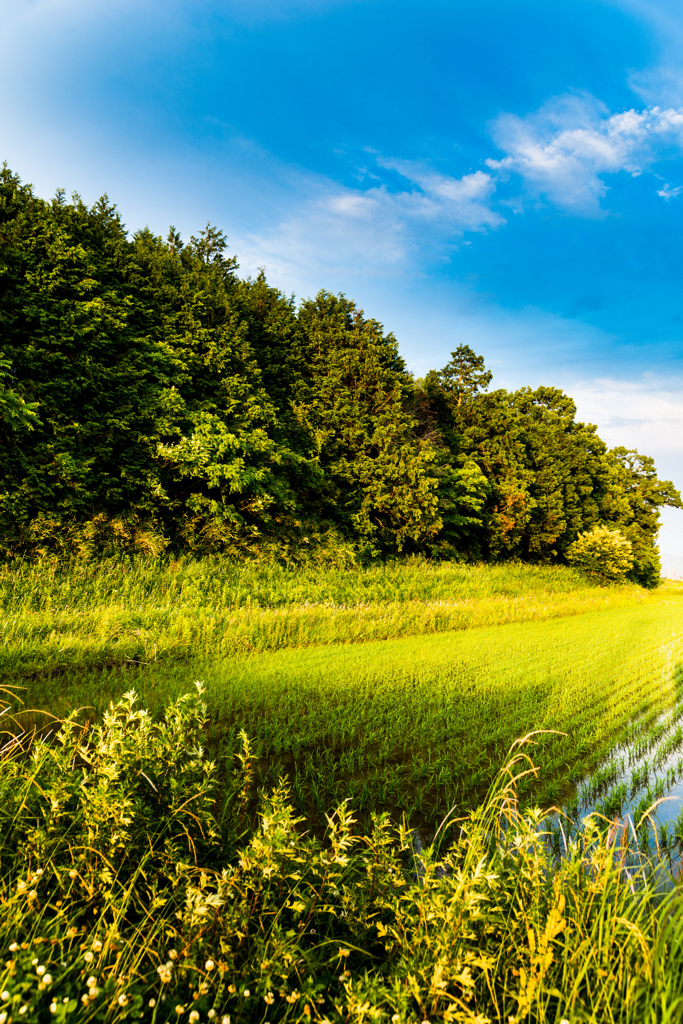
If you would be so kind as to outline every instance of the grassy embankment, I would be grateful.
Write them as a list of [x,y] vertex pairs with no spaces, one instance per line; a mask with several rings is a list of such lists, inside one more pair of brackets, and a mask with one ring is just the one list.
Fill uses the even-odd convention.
[[0,568],[0,605],[3,621],[3,642],[0,651],[0,673],[6,681],[68,670],[70,675],[125,664],[182,661],[195,656],[231,657],[244,653],[340,643],[347,644],[557,617],[627,603],[643,594],[637,587],[607,590],[589,585],[579,573],[564,568],[524,566],[469,566],[418,562],[343,569],[287,569],[274,565],[245,564],[219,558],[187,559],[171,562],[113,560],[56,567],[47,562],[17,564]]

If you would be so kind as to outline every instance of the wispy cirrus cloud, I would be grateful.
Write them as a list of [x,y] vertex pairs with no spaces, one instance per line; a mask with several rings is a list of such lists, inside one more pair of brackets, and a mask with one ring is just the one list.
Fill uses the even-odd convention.
[[[357,271],[392,272],[402,263],[442,259],[471,232],[484,232],[504,227],[510,206],[523,210],[528,196],[542,200],[567,213],[582,217],[600,215],[609,188],[606,178],[619,172],[639,177],[668,156],[683,154],[683,108],[661,108],[656,106],[613,113],[591,96],[567,96],[554,99],[526,117],[503,113],[494,124],[492,135],[504,156],[484,160],[485,168],[458,177],[442,173],[426,162],[375,155],[372,170],[360,175],[363,183],[354,188],[311,176],[301,179],[300,199],[267,235],[252,234],[249,244],[253,258],[272,266],[299,261],[311,268],[316,263],[332,270],[351,260]],[[657,174],[652,190],[665,201],[676,199],[683,190]],[[497,192],[498,181],[506,180],[517,197],[502,203]],[[382,179],[382,172],[390,172],[392,179]]]
[[495,185],[492,175],[480,170],[457,178],[440,173],[420,162],[379,157],[377,161],[380,166],[396,172],[405,180],[415,186],[410,190],[393,194],[387,193],[394,208],[417,220],[442,221],[458,232],[467,230],[478,231],[501,226],[505,221],[504,217],[491,207]]
[[645,375],[639,379],[598,378],[587,381],[576,380],[567,386],[577,404],[579,416],[599,425],[600,436],[610,444],[637,448],[644,453],[661,452],[675,453],[683,461],[683,404],[680,397],[683,381]]
[[397,268],[418,258],[439,257],[468,232],[479,232],[500,227],[506,219],[491,206],[496,186],[491,174],[479,170],[458,178],[442,174],[422,163],[379,157],[376,165],[398,175],[405,187],[392,190],[384,183],[363,188],[343,187],[329,180],[309,178],[298,186],[302,199],[279,223],[273,232],[249,234],[241,243],[242,259],[250,266],[265,264],[295,285],[294,268],[311,270],[316,266],[330,272],[352,265],[357,273],[395,272]]
[[657,195],[667,201],[678,196],[683,190],[683,186],[672,187],[671,185],[665,184],[662,188],[657,190]]

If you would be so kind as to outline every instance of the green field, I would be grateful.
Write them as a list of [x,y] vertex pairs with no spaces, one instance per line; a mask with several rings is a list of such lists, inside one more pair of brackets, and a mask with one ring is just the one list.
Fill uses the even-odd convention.
[[125,690],[135,688],[142,703],[157,713],[196,679],[204,681],[210,712],[207,742],[214,753],[232,753],[241,727],[250,736],[258,785],[272,787],[282,774],[291,781],[295,805],[317,826],[329,808],[346,797],[367,822],[372,810],[386,810],[428,829],[454,805],[471,808],[481,799],[514,740],[533,730],[555,730],[537,737],[534,756],[541,775],[524,786],[527,797],[548,804],[571,796],[575,784],[605,759],[614,745],[646,735],[663,712],[676,712],[683,683],[683,591],[671,584],[651,594],[635,588],[593,588],[568,569],[521,567],[475,567],[425,564],[304,572],[268,567],[247,567],[215,559],[171,564],[162,572],[147,563],[84,566],[72,571],[32,566],[0,578],[6,615],[4,648],[5,677],[23,686],[24,706],[61,716],[78,705],[95,717]]
[[41,677],[59,672],[77,674],[122,665],[181,662],[196,656],[231,657],[250,652],[381,639],[568,615],[640,599],[644,592],[634,586],[608,590],[588,584],[576,571],[554,567],[511,566],[469,566],[418,561],[336,569],[316,567],[292,569],[208,557],[157,563],[146,559],[101,561],[61,567],[46,562],[11,565],[0,569],[0,604],[3,630],[0,651],[0,673],[6,681]]
[[[683,847],[683,821],[653,828],[645,816],[630,830],[595,821],[562,838],[555,814],[530,809],[536,803],[617,814],[627,800],[642,812],[683,777],[683,586],[595,588],[569,569],[412,564],[301,571],[207,559],[200,563],[105,562],[57,568],[46,563],[7,568],[0,575],[3,612],[2,674],[22,697],[19,738],[8,708],[6,729],[15,735],[0,751],[0,1011],[4,1024],[25,1020],[115,1024],[133,1019],[149,1021],[357,1024],[437,1021],[632,1024],[679,1021],[683,1012],[683,915],[677,888],[663,893],[661,853]],[[538,729],[514,769],[525,770],[529,754],[540,770],[513,783],[500,770],[514,741]],[[422,845],[455,803],[459,822],[444,844]],[[55,743],[59,718],[81,707]],[[205,686],[187,699],[196,678]],[[518,792],[528,811],[518,814]]]

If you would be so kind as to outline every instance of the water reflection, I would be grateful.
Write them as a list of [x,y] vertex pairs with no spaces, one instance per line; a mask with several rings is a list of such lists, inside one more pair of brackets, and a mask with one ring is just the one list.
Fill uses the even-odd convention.
[[677,876],[683,868],[683,696],[681,692],[682,672],[679,665],[674,673],[677,695],[676,706],[643,729],[633,728],[627,741],[615,747],[610,757],[578,786],[574,795],[563,808],[563,814],[552,819],[551,841],[556,852],[561,855],[569,843],[581,833],[587,815],[599,814],[613,833],[616,850],[627,844],[629,856],[637,867],[641,855],[655,856]]

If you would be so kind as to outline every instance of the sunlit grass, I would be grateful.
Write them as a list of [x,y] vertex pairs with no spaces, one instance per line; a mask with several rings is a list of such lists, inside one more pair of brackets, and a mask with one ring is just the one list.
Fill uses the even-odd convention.
[[[683,820],[659,823],[643,814],[675,778],[683,739],[683,586],[668,585],[649,595],[635,588],[594,589],[572,572],[554,569],[412,565],[302,573],[214,560],[167,565],[110,563],[55,569],[45,564],[3,570],[0,586],[5,614],[2,672],[22,685],[23,710],[11,698],[0,767],[0,1022],[215,1022],[453,1022],[522,1024],[678,1022],[683,1015],[683,915],[676,887],[664,896],[658,855],[683,842]],[[592,802],[609,818],[630,798],[637,815],[631,832],[642,847],[635,867],[605,821],[560,829],[555,816],[529,809],[568,797],[575,816]],[[541,770],[512,778],[530,765],[523,759],[498,774],[515,739],[540,729],[524,748]],[[150,714],[138,711],[130,696],[109,714],[106,705],[133,685]],[[181,699],[193,677],[205,680],[205,704]],[[61,729],[56,720],[80,705],[79,723]],[[438,850],[423,847],[445,814]],[[32,740],[32,726],[41,727],[45,742]]]
[[275,565],[246,564],[218,558],[156,562],[140,558],[56,566],[47,562],[17,564],[0,568],[0,607],[2,611],[1,677],[16,681],[55,672],[79,672],[121,665],[180,662],[197,656],[230,657],[244,653],[343,643],[348,644],[566,616],[647,600],[647,593],[635,587],[605,588],[591,586],[580,574],[568,568],[521,565],[473,566],[415,561],[344,569],[289,569]]
[[297,808],[319,827],[330,804],[348,797],[366,821],[373,810],[389,810],[396,819],[403,813],[427,829],[451,806],[472,807],[482,798],[512,740],[536,728],[560,731],[539,737],[535,755],[542,770],[540,781],[523,789],[527,797],[551,804],[571,795],[572,787],[605,758],[616,742],[646,736],[658,716],[677,707],[683,682],[683,622],[678,591],[661,591],[642,600],[581,615],[353,645],[330,645],[230,657],[202,655],[183,662],[37,677],[27,683],[25,703],[60,715],[73,706],[90,706],[96,718],[109,701],[134,684],[155,714],[186,688],[187,672],[205,682],[209,714],[206,737],[212,750],[228,753],[234,749],[239,728],[246,728],[253,744],[255,777],[260,786],[273,786],[281,774],[290,779]]

